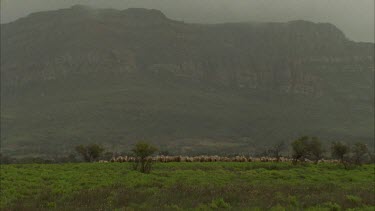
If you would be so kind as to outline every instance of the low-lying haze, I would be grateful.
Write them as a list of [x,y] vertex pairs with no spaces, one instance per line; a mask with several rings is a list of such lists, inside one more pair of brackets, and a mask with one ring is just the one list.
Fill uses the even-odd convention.
[[317,22],[329,22],[334,24],[345,32],[348,37],[356,41],[367,41],[374,42],[374,0],[284,0],[282,1],[270,0],[191,0],[187,1],[183,0],[79,0],[1,0],[1,23],[5,23],[10,22],[34,12],[68,7],[75,4],[83,4],[101,8],[110,8],[123,9],[131,7],[138,7],[158,9],[162,11],[170,18],[187,22],[209,23],[230,22],[263,21],[278,21],[282,22],[291,20],[302,19]]

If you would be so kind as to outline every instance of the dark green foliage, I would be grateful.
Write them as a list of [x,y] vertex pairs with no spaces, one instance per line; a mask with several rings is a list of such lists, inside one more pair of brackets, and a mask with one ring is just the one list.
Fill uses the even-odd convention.
[[345,157],[350,151],[350,147],[348,145],[341,142],[333,142],[331,146],[331,154],[333,158],[339,159],[341,163],[344,163],[345,161]]
[[145,173],[149,173],[151,170],[152,164],[152,160],[150,156],[152,156],[158,149],[155,147],[147,143],[143,142],[140,142],[136,144],[132,150],[133,153],[136,159],[134,166],[134,169],[137,170],[139,169],[140,172]]
[[325,151],[323,147],[322,143],[317,137],[313,137],[309,144],[310,159],[315,161],[315,163],[318,163],[323,157],[323,155]]
[[298,161],[304,161],[309,155],[309,147],[310,143],[309,141],[309,137],[305,136],[303,136],[296,140],[291,143],[292,149],[292,157],[295,163]]
[[367,155],[369,151],[366,144],[360,143],[355,143],[352,147],[351,151],[353,155],[352,156],[352,161],[357,165],[361,165],[366,159],[366,155]]
[[80,145],[75,148],[76,152],[81,155],[83,159],[87,162],[91,162],[95,161],[101,156],[104,151],[104,148],[101,146],[97,144],[91,144],[86,146]]
[[298,161],[305,161],[305,159],[313,160],[316,164],[323,158],[323,155],[324,151],[323,146],[321,142],[317,137],[313,137],[311,138],[307,136],[304,136],[296,140],[291,143],[292,149],[292,157],[295,163]]
[[226,209],[231,208],[230,204],[227,202],[225,202],[223,198],[220,198],[212,200],[211,205],[210,203],[210,208],[215,209]]

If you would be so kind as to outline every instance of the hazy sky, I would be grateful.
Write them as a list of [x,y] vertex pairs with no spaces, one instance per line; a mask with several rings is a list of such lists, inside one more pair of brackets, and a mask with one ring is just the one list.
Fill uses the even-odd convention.
[[50,10],[68,7],[75,4],[83,4],[103,8],[110,8],[123,9],[131,7],[137,7],[152,8],[161,10],[170,18],[189,22],[212,23],[227,22],[250,21],[286,21],[299,19],[310,20],[316,22],[331,22],[344,31],[349,38],[358,41],[369,41],[374,42],[374,0],[1,0],[1,23],[9,22],[37,11]]

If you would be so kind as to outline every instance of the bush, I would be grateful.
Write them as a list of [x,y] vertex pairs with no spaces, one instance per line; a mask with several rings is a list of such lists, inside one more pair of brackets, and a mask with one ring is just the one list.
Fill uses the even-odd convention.
[[309,144],[308,148],[310,155],[309,153],[309,158],[312,160],[314,160],[316,164],[323,158],[324,150],[321,142],[318,138],[314,137],[313,137]]
[[104,151],[104,148],[101,146],[96,144],[92,144],[87,146],[80,145],[75,148],[76,152],[81,155],[83,159],[87,162],[91,162],[95,161],[101,156]]
[[141,173],[149,173],[151,170],[152,163],[152,159],[149,157],[152,156],[157,150],[157,148],[144,142],[138,142],[132,150],[133,153],[136,158],[136,161],[134,167],[135,170],[139,169]]
[[355,143],[352,148],[352,162],[357,165],[362,165],[362,163],[366,160],[366,156],[368,153],[368,149],[366,145],[362,143]]
[[360,197],[352,195],[347,195],[346,197],[348,201],[349,201],[353,204],[357,206],[361,205],[362,201],[362,199]]
[[279,162],[282,155],[281,156],[281,152],[286,148],[286,146],[285,142],[279,142],[277,143],[270,149],[266,152],[266,154],[276,158],[276,161]]
[[323,158],[323,156],[324,150],[321,142],[318,138],[314,137],[310,138],[308,136],[304,136],[292,142],[292,147],[293,153],[292,155],[294,164],[298,162],[296,161],[303,161],[306,159],[314,160],[317,164],[319,160]]
[[340,161],[344,166],[347,170],[355,165],[361,165],[367,160],[371,160],[370,155],[368,149],[366,145],[362,143],[356,143],[351,147],[345,144],[338,142],[334,142],[332,145],[331,149],[332,157],[340,160]]
[[345,161],[345,155],[347,155],[350,151],[350,150],[349,146],[340,142],[334,142],[333,144],[332,142],[331,151],[332,157],[340,160],[341,163],[344,163]]
[[230,204],[226,202],[225,202],[223,198],[220,198],[212,200],[211,205],[210,203],[210,207],[213,209],[216,209],[231,208]]
[[292,142],[292,148],[293,152],[292,154],[293,162],[296,163],[298,162],[296,161],[304,161],[305,158],[307,158],[309,151],[308,149],[309,145],[309,137],[305,136],[302,137]]

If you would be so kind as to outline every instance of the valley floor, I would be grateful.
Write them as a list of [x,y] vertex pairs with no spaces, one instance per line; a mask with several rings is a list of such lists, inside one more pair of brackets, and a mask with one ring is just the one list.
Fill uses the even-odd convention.
[[150,174],[143,174],[132,170],[132,163],[90,163],[68,164],[43,164],[1,165],[1,184],[0,209],[5,210],[38,210],[42,209],[65,210],[172,210],[186,209],[193,210],[208,210],[222,208],[238,210],[375,210],[375,178],[374,165],[366,165],[349,170],[345,170],[341,166],[334,164],[319,164],[293,165],[289,163],[263,163],[253,162],[251,163],[156,163]]

